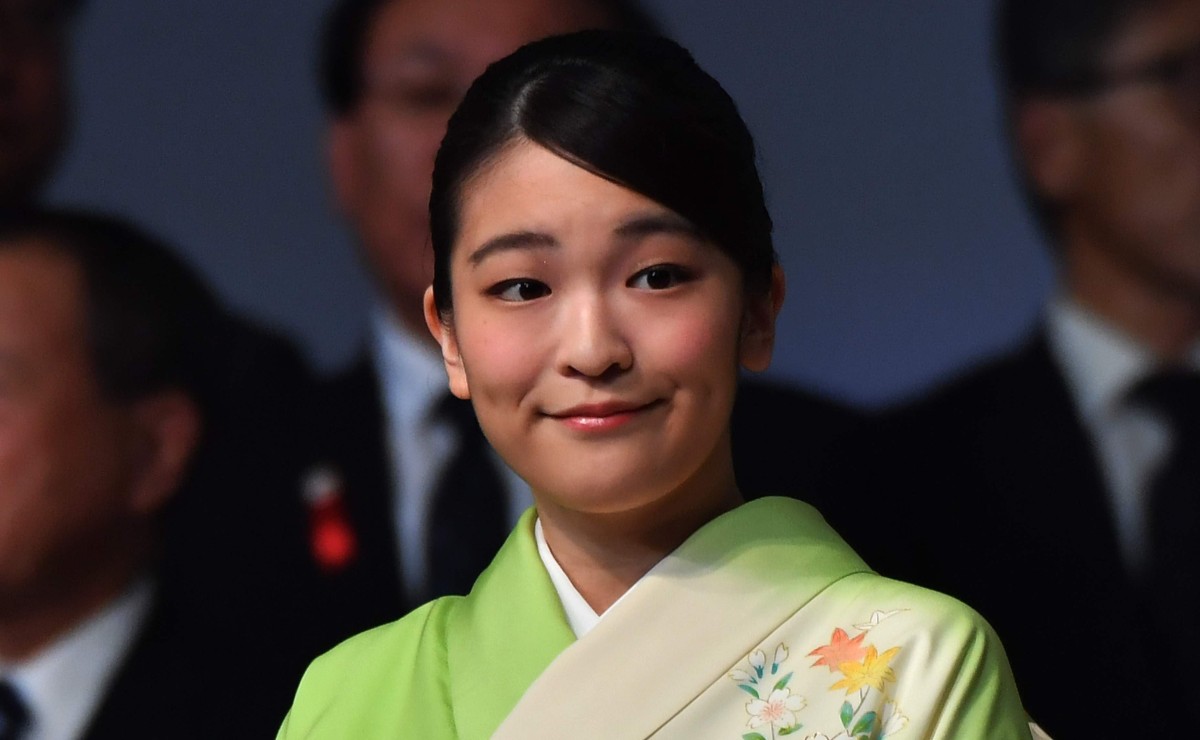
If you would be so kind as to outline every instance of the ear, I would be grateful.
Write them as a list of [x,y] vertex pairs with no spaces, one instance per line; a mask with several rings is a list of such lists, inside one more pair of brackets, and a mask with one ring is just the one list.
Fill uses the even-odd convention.
[[452,394],[461,399],[466,400],[470,398],[468,382],[453,327],[443,322],[435,303],[433,286],[429,286],[424,293],[424,314],[427,327],[440,346],[445,368],[447,372],[449,388]]
[[783,304],[786,290],[785,277],[781,266],[777,264],[772,267],[769,289],[766,294],[755,297],[748,301],[743,313],[739,347],[739,360],[742,367],[753,372],[761,372],[767,370],[772,357],[775,338],[775,328],[776,320]]
[[332,122],[326,134],[326,157],[336,206],[343,216],[350,217],[357,211],[360,189],[359,185],[360,179],[357,151],[357,127],[351,119],[341,116]]
[[136,402],[132,408],[138,446],[134,482],[131,491],[131,507],[136,511],[149,514],[160,510],[181,485],[200,439],[202,423],[200,411],[194,401],[182,391],[168,390]]
[[1052,201],[1060,201],[1069,197],[1077,187],[1083,172],[1083,163],[1080,123],[1076,104],[1066,100],[1042,97],[1029,99],[1016,104],[1013,121],[1017,148],[1027,176],[1039,194]]

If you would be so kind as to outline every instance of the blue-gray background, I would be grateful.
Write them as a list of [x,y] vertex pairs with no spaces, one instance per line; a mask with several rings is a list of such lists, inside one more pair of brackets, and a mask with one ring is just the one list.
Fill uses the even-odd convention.
[[[732,93],[758,140],[777,242],[789,283],[773,374],[863,405],[900,399],[1020,336],[1034,319],[1051,286],[1052,266],[1017,192],[1002,133],[990,58],[987,0],[746,0],[656,0],[650,4],[669,28]],[[123,212],[173,241],[235,307],[295,336],[319,369],[332,369],[349,360],[360,345],[371,292],[348,237],[331,206],[321,149],[324,123],[314,82],[313,41],[327,1],[249,2],[242,0],[93,1],[80,19],[75,41],[76,132],[50,196],[56,200]]]

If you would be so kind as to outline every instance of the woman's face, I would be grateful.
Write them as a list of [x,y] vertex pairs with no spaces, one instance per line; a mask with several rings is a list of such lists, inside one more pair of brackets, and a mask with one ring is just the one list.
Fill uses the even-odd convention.
[[487,437],[512,468],[528,481],[538,498],[575,511],[598,513],[624,512],[710,481],[733,480],[727,431],[740,363],[759,371],[769,362],[776,308],[768,297],[746,305],[740,268],[715,246],[701,239],[687,221],[654,201],[597,176],[530,142],[515,142],[466,185],[462,198],[459,234],[450,259],[454,313],[450,326],[438,321],[430,292],[426,296],[426,318],[442,346],[453,393],[471,399]]

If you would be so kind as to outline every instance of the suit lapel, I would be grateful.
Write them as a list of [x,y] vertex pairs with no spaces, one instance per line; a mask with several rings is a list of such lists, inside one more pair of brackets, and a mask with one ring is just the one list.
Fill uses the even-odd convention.
[[1015,522],[1030,518],[1061,523],[1061,528],[1038,526],[1013,532],[1023,546],[1038,548],[1040,555],[1051,556],[1058,567],[1075,567],[1082,552],[1062,547],[1070,538],[1088,542],[1086,559],[1090,568],[1103,570],[1102,583],[1113,584],[1112,574],[1121,572],[1116,534],[1100,464],[1063,377],[1051,355],[1045,336],[1039,332],[1013,360],[1011,382],[995,397],[992,420],[985,428],[981,445],[1000,452],[989,459],[985,479],[996,482],[998,503],[1008,507],[1007,520]]
[[396,478],[388,448],[382,394],[376,368],[368,353],[364,354],[345,372],[321,384],[317,404],[315,465],[331,467],[341,483],[347,516],[357,544],[357,555],[345,568],[328,574],[334,590],[331,608],[347,614],[345,632],[355,632],[398,617],[413,606],[404,601],[392,498]]

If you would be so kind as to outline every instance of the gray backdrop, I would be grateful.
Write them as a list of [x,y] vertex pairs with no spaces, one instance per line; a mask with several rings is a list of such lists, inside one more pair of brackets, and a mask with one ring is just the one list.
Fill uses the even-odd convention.
[[[1052,268],[1014,185],[1000,124],[988,39],[989,3],[984,0],[747,0],[659,0],[651,3],[667,26],[732,93],[758,140],[780,254],[790,283],[772,375],[806,384],[854,403],[875,404],[899,399],[1020,336],[1035,318],[1051,284]],[[198,0],[94,2],[81,17],[76,39],[77,131],[50,196],[57,201],[97,206],[129,215],[176,243],[232,305],[298,338],[317,367],[330,370],[349,360],[361,342],[370,289],[330,204],[321,149],[323,122],[313,75],[314,37],[326,0]]]

